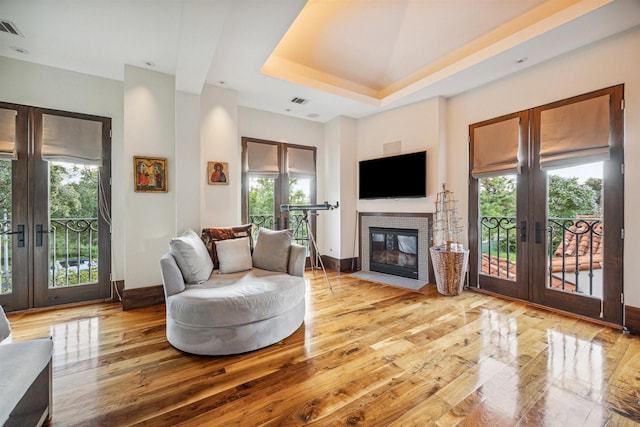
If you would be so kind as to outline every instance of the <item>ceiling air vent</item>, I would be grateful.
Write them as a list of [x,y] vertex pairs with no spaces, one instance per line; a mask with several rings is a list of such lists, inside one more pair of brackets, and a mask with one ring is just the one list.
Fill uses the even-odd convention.
[[290,102],[300,105],[302,105],[307,104],[310,100],[302,98],[296,97],[295,97],[290,100]]
[[10,21],[2,19],[0,19],[0,32],[2,32],[19,36],[24,37],[22,33],[18,30],[14,23]]

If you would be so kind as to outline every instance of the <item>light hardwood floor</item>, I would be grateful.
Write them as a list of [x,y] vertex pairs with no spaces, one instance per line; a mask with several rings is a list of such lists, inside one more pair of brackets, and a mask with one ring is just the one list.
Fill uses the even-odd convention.
[[616,330],[509,301],[467,291],[456,297],[439,296],[432,285],[419,293],[353,278],[347,274],[331,275],[333,293],[329,290],[321,272],[305,274],[309,281],[307,314],[304,325],[285,341],[259,351],[228,357],[204,357],[185,354],[171,347],[165,339],[164,305],[123,312],[119,304],[98,304],[40,312],[9,314],[15,341],[50,335],[54,338],[53,425],[117,426],[134,425],[167,426],[252,426],[257,425],[280,426],[416,426],[439,425],[502,426],[521,425],[572,426],[637,425],[640,419],[640,338],[623,334]]

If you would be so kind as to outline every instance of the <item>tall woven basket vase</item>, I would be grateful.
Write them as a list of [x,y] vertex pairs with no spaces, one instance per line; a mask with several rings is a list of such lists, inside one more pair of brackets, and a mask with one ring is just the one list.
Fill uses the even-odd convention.
[[467,268],[469,254],[469,250],[463,250],[458,252],[439,250],[435,247],[431,247],[430,252],[436,280],[437,289],[440,294],[447,295],[459,295],[463,290],[465,273]]

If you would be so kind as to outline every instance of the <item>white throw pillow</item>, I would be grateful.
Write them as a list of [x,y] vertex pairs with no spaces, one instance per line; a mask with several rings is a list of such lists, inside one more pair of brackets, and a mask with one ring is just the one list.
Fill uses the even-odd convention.
[[219,273],[232,273],[249,270],[252,268],[252,261],[248,237],[243,238],[229,239],[225,240],[215,241],[216,249],[219,262]]
[[253,266],[259,268],[272,271],[288,272],[288,265],[292,236],[292,230],[286,230],[274,231],[262,227],[259,232],[253,254]]
[[192,230],[188,230],[182,236],[171,239],[169,244],[171,252],[180,268],[186,283],[196,283],[206,281],[210,276],[213,269],[213,263],[209,254],[201,238]]

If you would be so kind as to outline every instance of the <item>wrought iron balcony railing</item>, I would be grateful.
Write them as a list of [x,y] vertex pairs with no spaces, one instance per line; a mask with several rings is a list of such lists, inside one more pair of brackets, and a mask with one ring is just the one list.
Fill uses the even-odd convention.
[[[289,213],[289,219],[288,228],[294,231],[293,240],[297,243],[309,248],[309,243],[308,245],[309,237],[306,228],[300,225],[303,218],[303,214],[297,214]],[[249,216],[249,221],[257,226],[257,228],[263,227],[271,229],[275,229],[275,217],[271,214],[253,214]]]
[[97,282],[98,268],[98,218],[61,218],[50,220],[50,237],[49,241],[50,257],[50,287],[57,287]]
[[486,274],[509,279],[515,279],[515,263],[517,238],[516,217],[511,217],[485,216],[480,219],[482,243],[481,252],[483,257],[482,262],[483,267],[482,271]]
[[558,287],[564,290],[602,297],[602,275],[604,223],[603,218],[597,217],[590,218],[559,218],[549,219],[547,228],[548,238],[547,242],[548,270],[548,281],[554,287]]
[[[50,220],[49,241],[49,288],[96,282],[98,277],[98,218],[56,218]],[[11,219],[0,220],[0,293],[10,293],[12,289],[12,256],[11,252],[12,224]]]
[[274,229],[275,219],[274,214],[254,214],[249,216],[249,222],[255,224],[259,228],[264,227],[270,229]]
[[0,294],[10,293],[12,288],[11,287],[12,274],[11,269],[11,246],[12,224],[11,219],[6,218],[0,221]]
[[[546,225],[547,286],[565,291],[581,293],[597,297],[602,295],[602,244],[604,224],[602,217],[582,217],[580,218],[549,218]],[[480,218],[482,270],[483,274],[515,280],[517,272],[517,242],[520,235],[520,229],[515,217],[499,216],[485,216]]]

